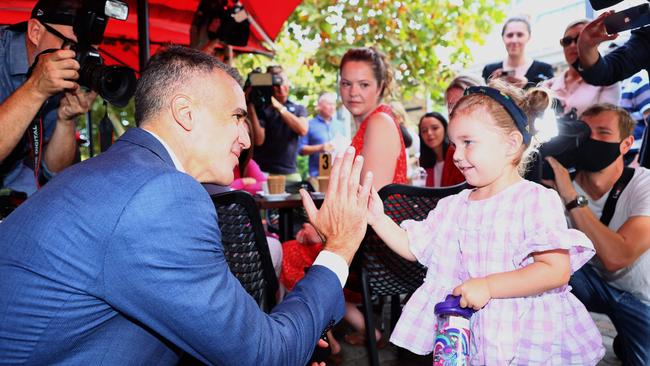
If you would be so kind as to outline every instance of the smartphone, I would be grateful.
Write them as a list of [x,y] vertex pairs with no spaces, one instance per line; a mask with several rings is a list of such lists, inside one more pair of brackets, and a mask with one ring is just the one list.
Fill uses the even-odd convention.
[[501,75],[501,77],[507,77],[514,76],[515,72],[514,70],[502,70]]
[[605,18],[604,22],[606,30],[608,34],[615,34],[624,31],[639,28],[650,24],[650,4],[645,3],[613,14]]

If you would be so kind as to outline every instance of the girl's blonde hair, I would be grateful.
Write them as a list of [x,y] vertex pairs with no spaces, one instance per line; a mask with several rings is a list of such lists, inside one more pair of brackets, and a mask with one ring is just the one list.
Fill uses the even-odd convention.
[[[488,86],[495,89],[508,96],[524,113],[527,117],[528,122],[527,129],[531,136],[529,144],[522,142],[519,152],[513,161],[519,172],[523,177],[529,164],[534,159],[534,154],[540,142],[535,138],[534,120],[542,117],[551,104],[552,98],[549,90],[539,87],[523,90],[497,78],[489,82]],[[463,96],[458,102],[451,113],[450,121],[459,115],[466,115],[482,108],[495,120],[496,126],[502,130],[505,135],[515,131],[521,133],[514,120],[504,107],[499,102],[484,94],[478,93]]]

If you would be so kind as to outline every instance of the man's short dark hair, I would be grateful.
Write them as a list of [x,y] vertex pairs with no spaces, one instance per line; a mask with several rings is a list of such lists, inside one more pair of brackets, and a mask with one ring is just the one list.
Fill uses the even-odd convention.
[[156,53],[148,62],[137,84],[135,95],[135,118],[137,126],[153,117],[162,110],[169,99],[178,89],[186,85],[188,81],[193,77],[210,73],[216,69],[221,70],[228,74],[241,86],[243,81],[236,69],[223,63],[214,57],[198,50],[180,46],[173,45]]

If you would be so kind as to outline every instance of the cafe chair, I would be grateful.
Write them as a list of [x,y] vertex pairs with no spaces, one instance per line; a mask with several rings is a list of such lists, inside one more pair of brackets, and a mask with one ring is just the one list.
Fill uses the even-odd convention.
[[[247,192],[237,190],[211,195],[212,201],[218,214],[218,224],[221,232],[225,258],[231,271],[240,282],[244,288],[255,300],[263,311],[270,312],[276,303],[275,295],[278,288],[278,281],[274,271],[268,246],[260,215],[253,197]],[[187,353],[183,353],[176,366],[205,366],[202,362]]]
[[[362,294],[368,354],[371,366],[379,366],[377,344],[374,333],[375,327],[373,316],[373,298],[391,297],[390,331],[392,331],[401,313],[400,295],[410,295],[422,284],[426,273],[426,268],[417,262],[412,262],[404,259],[390,249],[375,233],[373,229],[369,228],[362,243],[360,253]],[[467,187],[466,182],[454,186],[439,188],[416,187],[407,185],[391,184],[382,188],[378,193],[382,200],[385,212],[390,218],[398,224],[407,219],[421,220],[425,219],[430,211],[434,209],[437,203],[441,198],[458,193]],[[383,335],[389,337],[390,333]]]
[[244,191],[232,191],[211,196],[218,215],[218,223],[221,231],[225,257],[231,271],[250,295],[256,300],[262,310],[268,312],[276,305],[276,292],[278,288],[278,280],[274,271],[270,253],[260,215],[254,199],[250,194]]

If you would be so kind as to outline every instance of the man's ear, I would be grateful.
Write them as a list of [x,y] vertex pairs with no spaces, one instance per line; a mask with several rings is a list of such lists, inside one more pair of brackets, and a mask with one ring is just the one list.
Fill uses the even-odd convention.
[[634,138],[632,134],[621,141],[620,145],[620,149],[621,155],[625,155],[631,148],[634,142]]
[[187,131],[191,131],[195,123],[194,117],[193,105],[191,100],[188,96],[181,94],[174,96],[171,101],[170,105],[172,113],[174,119],[181,127]]
[[29,19],[27,23],[27,29],[26,36],[29,41],[34,47],[38,46],[46,30],[43,26],[38,20],[34,19]]

